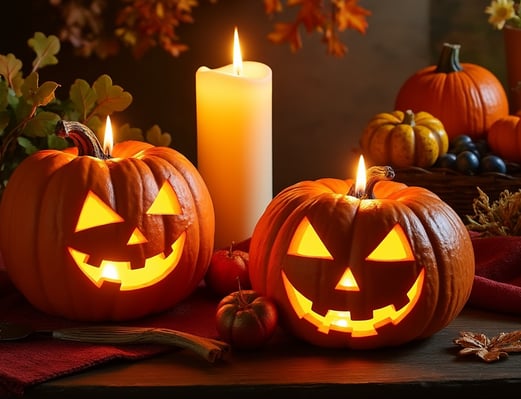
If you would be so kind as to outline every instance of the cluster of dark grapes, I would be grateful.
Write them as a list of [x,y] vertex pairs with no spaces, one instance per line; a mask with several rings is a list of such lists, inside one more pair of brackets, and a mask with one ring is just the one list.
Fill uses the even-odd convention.
[[448,152],[438,158],[433,167],[447,168],[469,175],[475,175],[488,172],[507,173],[509,166],[501,157],[491,152],[486,139],[474,139],[470,136],[466,135],[458,135],[451,140]]

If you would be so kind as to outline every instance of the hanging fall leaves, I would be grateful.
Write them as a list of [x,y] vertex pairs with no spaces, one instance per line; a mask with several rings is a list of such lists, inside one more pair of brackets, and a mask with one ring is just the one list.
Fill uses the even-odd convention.
[[[358,5],[358,0],[332,0],[328,1],[318,0],[286,0],[286,7],[299,7],[293,22],[283,22],[275,23],[274,29],[268,36],[269,40],[277,44],[288,43],[292,51],[296,52],[302,48],[302,41],[300,31],[302,26],[308,34],[316,32],[322,34],[322,40],[327,46],[328,54],[339,57],[344,56],[348,49],[339,37],[339,33],[347,29],[353,29],[365,35],[368,24],[366,17],[370,16],[371,12]],[[266,14],[270,16],[285,10],[281,0],[264,0]]]
[[[203,3],[197,0],[121,0],[117,2],[109,2],[105,0],[48,0],[51,6],[58,7],[64,25],[60,27],[59,36],[61,40],[72,44],[78,54],[84,56],[96,55],[103,58],[116,54],[123,44],[129,48],[135,58],[141,58],[150,48],[159,47],[176,58],[190,48],[177,33],[183,24],[194,23],[194,9]],[[303,47],[301,33],[302,29],[309,34],[319,34],[327,47],[327,53],[341,58],[348,50],[340,37],[340,32],[351,29],[365,35],[368,26],[367,17],[371,15],[370,11],[358,5],[359,0],[263,0],[265,14],[270,17],[280,16],[290,18],[284,22],[275,22],[273,29],[268,35],[268,40],[276,44],[288,44],[294,53]],[[219,0],[206,0],[214,5]]]

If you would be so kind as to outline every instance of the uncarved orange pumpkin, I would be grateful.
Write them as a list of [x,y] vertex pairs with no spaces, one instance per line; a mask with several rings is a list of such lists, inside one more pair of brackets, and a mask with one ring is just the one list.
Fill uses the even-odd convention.
[[518,115],[508,115],[496,120],[489,129],[487,137],[487,141],[492,152],[511,162],[521,162],[521,117]]
[[250,243],[250,278],[253,289],[273,299],[279,308],[281,324],[297,337],[312,344],[325,347],[364,349],[393,346],[428,337],[446,326],[458,315],[470,295],[474,274],[474,254],[468,231],[455,211],[429,190],[390,181],[381,181],[375,184],[374,199],[361,199],[347,194],[353,184],[353,180],[321,179],[316,181],[303,181],[281,191],[270,203],[256,225]]
[[403,83],[398,92],[395,101],[395,109],[410,109],[415,112],[426,111],[441,120],[450,139],[462,134],[469,135],[474,138],[484,138],[489,128],[495,120],[508,114],[509,110],[508,98],[501,83],[494,74],[482,66],[470,63],[459,63],[460,45],[444,43],[438,64],[422,68],[412,75]]
[[172,148],[152,146],[146,143],[129,141],[115,145],[111,159],[104,160],[88,155],[79,156],[66,152],[43,150],[25,159],[17,168],[8,182],[0,204],[0,248],[9,277],[30,303],[42,311],[71,319],[93,321],[112,321],[133,319],[165,310],[186,297],[195,289],[205,274],[213,251],[214,213],[212,201],[202,178],[187,158]]

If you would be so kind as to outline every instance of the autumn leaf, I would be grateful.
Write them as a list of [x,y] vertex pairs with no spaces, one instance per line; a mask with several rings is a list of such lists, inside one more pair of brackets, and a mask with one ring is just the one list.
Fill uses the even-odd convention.
[[89,112],[93,109],[96,103],[97,97],[95,92],[90,86],[86,80],[80,79],[76,79],[71,86],[69,91],[69,95],[70,99],[79,113],[81,121],[85,121]]
[[267,15],[269,16],[282,11],[283,7],[281,1],[279,0],[264,0],[264,8]]
[[34,71],[48,65],[54,65],[58,63],[56,55],[60,50],[60,41],[56,36],[52,35],[46,36],[40,32],[36,32],[33,38],[28,40],[28,44],[35,52],[37,56],[33,61],[33,71]]
[[154,125],[149,129],[147,130],[146,135],[146,141],[156,146],[163,146],[168,147],[171,143],[171,135],[166,132],[161,132],[159,125]]
[[50,135],[54,133],[55,129],[57,123],[60,118],[57,114],[50,112],[43,111],[37,113],[34,117],[29,120],[25,126],[24,133],[26,137],[45,137]]
[[13,81],[15,77],[19,74],[23,65],[21,61],[14,56],[14,55],[10,53],[6,55],[0,55],[0,75],[4,77],[4,78],[8,83],[10,87],[14,87]]
[[121,86],[112,84],[112,80],[109,75],[103,74],[93,84],[92,86],[97,96],[96,110],[98,114],[110,115],[113,111],[123,111],[130,105],[133,99],[131,94],[123,90]]
[[336,7],[335,18],[336,25],[339,31],[342,31],[348,29],[353,29],[363,34],[366,32],[368,25],[366,18],[371,15],[370,11],[357,5],[358,0],[335,0]]
[[327,53],[342,58],[347,52],[347,47],[340,39],[337,33],[348,29],[352,29],[364,34],[368,26],[367,17],[371,15],[370,11],[358,5],[359,0],[287,0],[285,5],[279,0],[264,0],[265,11],[269,16],[282,11],[285,6],[296,9],[295,17],[292,22],[278,22],[274,24],[274,29],[268,36],[269,40],[277,44],[288,43],[293,52],[302,49],[302,43],[298,28],[303,27],[307,33],[319,32],[322,36],[322,41],[327,45]]
[[490,339],[483,333],[465,332],[460,332],[460,336],[452,341],[463,348],[457,353],[460,355],[470,355],[474,354],[486,362],[493,362],[508,357],[509,352],[521,352],[521,330],[520,330],[508,333],[501,333]]
[[115,143],[132,140],[143,141],[145,140],[141,129],[140,128],[132,127],[127,123],[125,123],[117,128],[117,134],[114,138]]
[[290,23],[278,23],[274,25],[274,31],[268,34],[268,39],[274,43],[279,44],[285,42],[289,43],[292,51],[295,52],[302,48],[302,41],[300,35],[298,31],[298,26]]

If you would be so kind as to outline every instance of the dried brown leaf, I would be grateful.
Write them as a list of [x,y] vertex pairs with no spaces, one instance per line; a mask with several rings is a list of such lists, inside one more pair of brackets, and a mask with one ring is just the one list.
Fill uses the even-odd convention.
[[463,348],[457,353],[462,356],[474,354],[486,362],[493,362],[508,357],[508,354],[512,352],[521,352],[521,330],[517,330],[509,333],[501,333],[490,339],[484,333],[464,332],[460,332],[460,336],[452,341],[455,343]]

